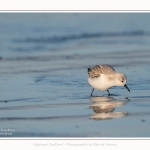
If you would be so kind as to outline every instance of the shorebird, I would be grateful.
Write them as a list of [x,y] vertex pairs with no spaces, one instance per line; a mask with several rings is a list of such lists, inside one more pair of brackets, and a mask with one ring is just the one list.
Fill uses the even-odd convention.
[[112,66],[108,65],[96,65],[96,66],[92,68],[88,68],[88,73],[89,77],[88,78],[88,82],[92,88],[91,97],[95,88],[96,89],[102,91],[107,91],[109,96],[110,96],[110,94],[109,89],[113,87],[114,86],[124,86],[130,93],[130,91],[127,85],[126,86],[127,79],[125,75],[121,73],[115,72],[115,70]]

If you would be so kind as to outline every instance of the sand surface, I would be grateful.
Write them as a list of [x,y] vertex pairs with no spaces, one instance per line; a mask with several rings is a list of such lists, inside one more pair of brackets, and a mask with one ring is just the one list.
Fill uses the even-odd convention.
[[[15,34],[10,35],[6,29],[3,32],[4,37],[1,37],[2,47],[10,51],[6,53],[1,49],[0,72],[0,137],[149,137],[150,135],[150,75],[150,47],[149,43],[150,35],[142,32],[124,34],[124,29],[117,29],[123,31],[116,35],[111,35],[107,34],[103,37],[93,34],[93,38],[80,34],[76,34],[79,36],[67,36],[67,38],[60,38],[53,42],[54,38],[49,38],[43,41],[42,35],[46,35],[48,29],[52,29],[52,35],[55,33],[54,26],[49,27],[44,25],[39,29],[34,22],[39,17],[28,23],[23,22],[20,26],[14,22],[8,19],[4,19],[4,16],[0,16],[3,23],[3,29],[7,28],[4,24],[9,24],[9,29],[16,26],[17,33],[12,30]],[[92,90],[87,81],[88,76],[87,71],[87,67],[91,67],[99,64],[109,64],[113,66],[117,72],[125,73],[128,79],[127,84],[131,92],[129,92],[123,87],[115,87],[109,90],[112,96],[108,97],[107,92],[94,91],[92,98],[90,95]],[[78,28],[72,28],[78,24],[73,25],[69,29],[68,25],[65,30],[79,32]],[[89,20],[85,18],[81,15],[80,19],[86,24]],[[50,41],[55,47],[50,50],[40,51],[42,49],[50,49]],[[28,31],[26,36],[18,33],[21,29],[24,33]],[[54,21],[59,26],[58,14]],[[139,31],[140,27],[135,25],[135,30]],[[61,28],[57,28],[59,33],[63,34]],[[90,31],[93,31],[97,26],[95,25]],[[62,40],[67,40],[64,46]],[[67,41],[72,38],[74,41]],[[75,19],[79,16],[75,14]],[[91,28],[87,26],[87,31]],[[16,18],[19,21],[21,17]],[[33,32],[29,33],[32,28]],[[135,17],[131,16],[132,20]],[[28,17],[29,20],[33,18]],[[5,43],[2,42],[6,39]],[[138,17],[141,19],[144,17]],[[33,50],[31,52],[29,48]],[[94,21],[96,22],[96,17]]]

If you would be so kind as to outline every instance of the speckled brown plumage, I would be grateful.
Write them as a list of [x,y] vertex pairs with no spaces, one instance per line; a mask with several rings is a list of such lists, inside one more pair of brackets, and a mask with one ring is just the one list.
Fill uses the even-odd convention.
[[[115,74],[115,72],[114,68],[108,65],[96,65],[96,66],[92,68],[88,68],[88,73],[89,77],[94,78],[98,77],[102,74],[106,74],[111,76],[114,72]],[[110,78],[111,80],[111,77]]]

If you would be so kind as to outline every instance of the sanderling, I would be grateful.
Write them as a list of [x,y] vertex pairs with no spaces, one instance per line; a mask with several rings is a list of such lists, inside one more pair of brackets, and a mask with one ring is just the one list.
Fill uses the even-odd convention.
[[109,89],[113,87],[114,86],[124,86],[130,93],[130,91],[126,84],[127,80],[126,76],[124,74],[115,72],[114,68],[112,66],[108,65],[96,65],[96,66],[92,68],[88,68],[88,75],[89,75],[88,79],[88,83],[89,83],[91,87],[93,87],[91,94],[91,97],[94,90],[95,89],[102,91],[107,91],[109,96],[110,96],[110,94]]

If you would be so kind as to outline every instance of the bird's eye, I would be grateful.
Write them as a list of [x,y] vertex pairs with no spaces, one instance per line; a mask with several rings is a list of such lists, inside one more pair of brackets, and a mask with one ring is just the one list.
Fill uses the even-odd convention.
[[124,82],[123,80],[122,83]]

